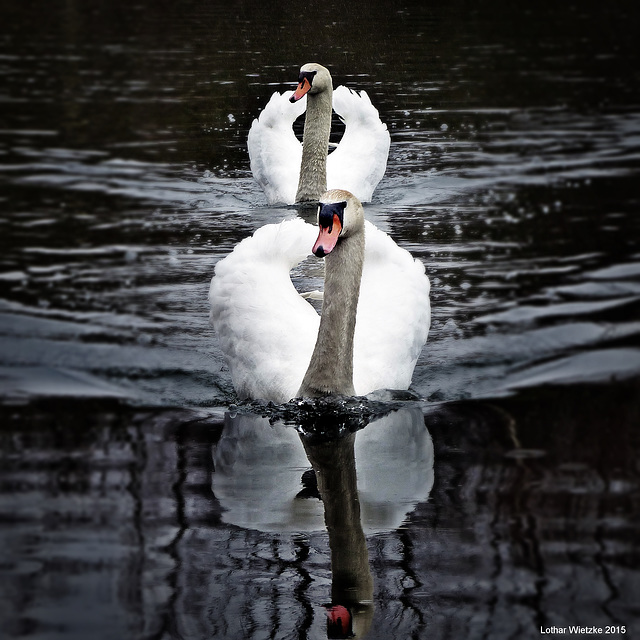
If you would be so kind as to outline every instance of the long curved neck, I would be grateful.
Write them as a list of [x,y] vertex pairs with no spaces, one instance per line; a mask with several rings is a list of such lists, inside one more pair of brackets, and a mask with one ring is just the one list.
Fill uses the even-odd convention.
[[317,201],[326,190],[326,164],[331,123],[332,107],[332,87],[317,94],[307,94],[307,104],[303,137],[303,150],[296,202]]
[[364,258],[365,239],[364,230],[341,241],[325,259],[325,285],[321,319],[316,343],[309,366],[297,395],[301,397],[315,397],[333,394],[348,395],[355,395],[353,380],[353,344],[357,309]]

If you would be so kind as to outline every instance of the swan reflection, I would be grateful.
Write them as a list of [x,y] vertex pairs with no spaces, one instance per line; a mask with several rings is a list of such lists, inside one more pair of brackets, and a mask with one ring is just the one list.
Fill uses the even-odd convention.
[[[266,532],[294,532],[317,531],[325,529],[323,506],[319,500],[297,497],[304,489],[301,478],[311,465],[300,436],[295,428],[281,423],[271,424],[267,418],[252,414],[231,414],[227,413],[222,434],[213,451],[214,472],[211,488],[224,510],[223,521],[229,524]],[[433,482],[433,445],[421,411],[418,407],[400,409],[373,421],[355,434],[353,452],[357,469],[357,487],[360,498],[363,530],[369,535],[397,529],[417,504],[428,498]]]
[[370,422],[364,429],[344,433],[344,424],[339,425],[342,435],[330,437],[325,416],[316,431],[306,421],[304,433],[282,423],[271,424],[268,418],[252,414],[226,414],[223,433],[213,451],[214,473],[212,477],[212,489],[224,510],[222,518],[226,523],[267,532],[306,532],[328,530],[331,557],[331,602],[326,605],[328,638],[364,637],[370,627],[373,614],[373,581],[369,564],[365,534],[374,534],[397,529],[419,502],[428,499],[433,483],[433,445],[420,408],[412,407],[395,410]]
[[356,433],[352,433],[335,441],[316,441],[312,438],[301,437],[316,476],[318,490],[324,509],[324,517],[329,537],[332,581],[331,586],[331,602],[327,607],[327,634],[329,638],[363,637],[370,628],[373,615],[373,578],[370,570],[365,536],[362,525],[355,456]]

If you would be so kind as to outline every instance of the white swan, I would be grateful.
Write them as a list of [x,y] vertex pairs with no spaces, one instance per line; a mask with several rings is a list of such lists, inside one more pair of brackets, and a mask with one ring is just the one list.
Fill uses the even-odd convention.
[[[377,111],[364,91],[357,93],[343,86],[333,90],[331,76],[327,68],[311,62],[301,67],[298,87],[295,92],[274,93],[259,117],[252,123],[247,141],[252,173],[265,192],[269,204],[317,201],[327,189],[341,188],[351,192],[362,202],[370,201],[375,188],[385,173],[390,143],[390,137],[386,125],[381,122]],[[331,123],[332,107],[345,124],[345,132],[340,142],[332,153],[327,156]],[[296,137],[291,125],[306,110],[302,145]]]
[[[211,320],[230,370],[232,382],[239,397],[284,402],[298,396],[334,393],[364,395],[381,388],[408,389],[418,356],[427,338],[430,323],[429,282],[422,264],[401,248],[386,234],[364,220],[362,205],[351,193],[333,189],[322,196],[318,217],[320,230],[298,218],[264,226],[236,246],[232,253],[217,263],[210,290]],[[290,270],[312,252],[325,256],[325,288],[321,319],[310,304],[297,293],[290,278]]]

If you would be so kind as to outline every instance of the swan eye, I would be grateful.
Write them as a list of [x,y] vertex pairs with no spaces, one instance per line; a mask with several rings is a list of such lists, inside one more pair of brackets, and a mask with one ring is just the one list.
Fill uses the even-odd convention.
[[333,211],[329,210],[328,205],[322,205],[319,207],[318,218],[318,223],[321,228],[327,229],[330,231],[332,230],[333,222]]
[[317,74],[317,71],[313,70],[315,71],[310,71],[300,72],[298,82],[300,83],[304,82],[305,78],[307,80],[310,86],[312,86],[314,76]]
[[331,233],[333,226],[334,216],[337,216],[341,229],[344,225],[344,211],[348,202],[344,201],[343,202],[333,203],[322,203],[319,205],[318,216],[318,223],[321,228],[328,229]]

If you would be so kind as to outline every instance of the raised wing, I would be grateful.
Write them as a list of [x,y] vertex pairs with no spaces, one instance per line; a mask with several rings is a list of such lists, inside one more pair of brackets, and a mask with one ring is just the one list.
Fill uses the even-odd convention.
[[354,386],[358,394],[365,394],[378,389],[407,389],[410,384],[416,362],[427,339],[430,323],[429,281],[425,273],[424,265],[407,251],[399,246],[385,233],[366,221],[365,226],[366,248],[354,340]]
[[217,335],[237,393],[240,398],[259,398],[283,403],[296,395],[309,363],[318,331],[319,317],[313,307],[300,296],[293,285],[290,276],[290,270],[310,253],[317,234],[315,227],[298,219],[262,226],[254,234],[237,245],[233,252],[217,263],[210,288],[211,322]]
[[306,97],[294,103],[289,102],[292,91],[281,93],[275,92],[258,118],[254,120],[250,129],[247,142],[252,173],[264,191],[269,204],[283,203],[294,204],[298,184],[302,154],[302,145],[295,136],[292,123],[306,110]]
[[381,121],[377,110],[372,104],[365,91],[356,92],[340,85],[333,93],[333,109],[345,123],[345,132],[336,149],[327,158],[327,182],[328,189],[340,188],[350,191],[363,202],[370,201],[375,188],[385,173],[390,143],[390,136],[386,126]]

